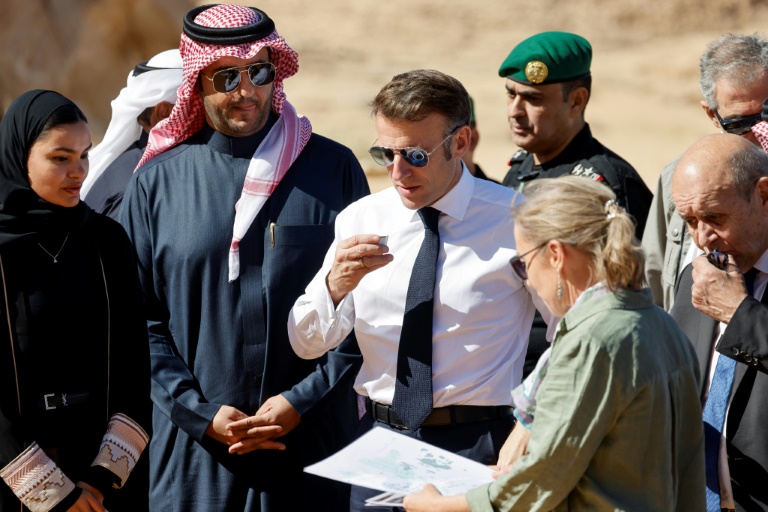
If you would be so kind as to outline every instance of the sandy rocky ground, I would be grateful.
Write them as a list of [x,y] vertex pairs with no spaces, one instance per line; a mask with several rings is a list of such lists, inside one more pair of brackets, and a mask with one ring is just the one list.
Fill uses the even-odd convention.
[[[287,97],[313,124],[315,131],[350,146],[361,161],[374,191],[389,185],[385,169],[375,165],[365,151],[375,139],[374,124],[367,104],[392,75],[414,68],[435,68],[459,78],[475,99],[481,140],[476,159],[489,175],[501,179],[514,149],[506,120],[504,82],[495,72],[511,48],[521,40],[542,30],[564,30],[582,34],[593,43],[593,95],[586,114],[594,133],[602,142],[632,163],[653,190],[660,169],[700,136],[715,131],[699,108],[698,59],[707,42],[728,31],[749,32],[768,30],[768,0],[536,0],[480,0],[473,2],[450,0],[315,0],[262,0],[255,4],[276,20],[278,30],[300,55],[300,74],[286,82]],[[86,111],[97,142],[109,119],[109,103],[118,93],[134,64],[164,49],[178,46],[182,14],[194,4],[186,0],[24,0],[2,0],[6,14],[0,22],[1,63],[0,108],[4,109],[21,91],[37,87],[57,89],[75,100]]]

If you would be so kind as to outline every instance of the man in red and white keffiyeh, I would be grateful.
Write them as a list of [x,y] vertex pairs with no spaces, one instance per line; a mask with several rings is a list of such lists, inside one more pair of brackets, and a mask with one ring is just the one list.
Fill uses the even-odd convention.
[[277,32],[273,21],[260,9],[235,5],[204,5],[185,14],[180,49],[183,65],[182,81],[171,115],[151,129],[146,150],[124,195],[120,218],[136,250],[150,333],[154,411],[150,463],[150,510],[227,511],[343,510],[348,508],[349,488],[302,472],[303,468],[335,452],[351,440],[358,416],[352,384],[360,355],[354,340],[320,360],[301,360],[293,352],[287,337],[288,312],[319,268],[331,242],[336,214],[370,191],[359,163],[349,148],[313,133],[309,121],[296,113],[283,92],[283,80],[298,72],[298,56]]
[[[191,24],[187,22],[181,38],[180,52],[184,63],[183,79],[177,93],[177,102],[169,118],[159,123],[150,133],[148,146],[138,166],[190,137],[202,127],[207,115],[215,129],[230,135],[250,135],[263,127],[270,108],[281,117],[272,132],[270,144],[260,148],[254,156],[243,187],[243,193],[238,203],[230,251],[229,270],[230,282],[239,276],[239,243],[250,225],[287,170],[305,146],[312,132],[311,124],[306,117],[298,116],[283,92],[283,80],[298,72],[298,55],[275,30],[262,39],[241,44],[209,44],[191,38],[190,30],[209,28],[226,28],[253,25],[262,21],[258,10],[236,5],[220,5],[205,9],[199,8],[191,12],[199,12]],[[256,59],[272,62],[276,68],[272,91],[268,87],[256,88],[256,97],[250,100],[218,92],[224,98],[215,98],[216,94],[205,94],[206,87],[212,84],[202,81],[204,94],[200,95],[201,76],[209,78],[208,68],[223,69],[228,63],[244,65]],[[218,107],[231,111],[235,117],[229,125],[224,117],[214,118]]]

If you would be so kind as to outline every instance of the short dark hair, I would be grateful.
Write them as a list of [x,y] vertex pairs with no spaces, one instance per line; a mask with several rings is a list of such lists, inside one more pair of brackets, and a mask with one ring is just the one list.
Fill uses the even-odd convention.
[[439,113],[450,120],[449,131],[455,127],[469,124],[471,111],[469,96],[465,88],[457,79],[435,70],[413,70],[393,77],[379,92],[370,105],[374,116],[380,115],[387,119],[411,121],[421,121],[433,113]]
[[591,73],[573,80],[562,83],[562,87],[563,101],[567,101],[571,92],[576,89],[580,87],[586,88],[588,93],[587,103],[591,94],[591,88],[592,78]]
[[49,117],[38,136],[38,139],[42,137],[50,130],[60,125],[74,124],[80,122],[88,122],[84,114],[78,107],[73,104],[65,104],[54,111]]
[[[469,95],[463,85],[457,79],[435,70],[412,70],[395,76],[379,92],[371,103],[372,115],[376,116],[380,115],[387,119],[419,122],[435,112],[448,118],[449,123],[446,129],[446,136],[461,126],[469,125],[471,116],[471,107]],[[446,159],[451,160],[450,148],[444,144],[448,139],[443,143]]]

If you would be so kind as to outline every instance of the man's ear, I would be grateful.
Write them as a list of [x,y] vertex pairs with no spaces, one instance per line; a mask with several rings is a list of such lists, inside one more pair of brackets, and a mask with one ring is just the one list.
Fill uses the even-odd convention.
[[171,103],[166,101],[162,101],[155,106],[153,112],[151,119],[153,127],[158,122],[170,116],[174,105]]
[[722,131],[722,129],[713,109],[708,105],[706,101],[700,100],[700,105],[717,130]]
[[763,177],[759,178],[755,186],[756,191],[760,199],[763,212],[768,216],[768,177]]
[[460,159],[470,148],[471,141],[472,135],[472,131],[468,125],[464,125],[459,128],[453,137],[457,144],[456,149],[455,156]]
[[586,87],[577,87],[572,91],[571,91],[569,99],[571,108],[577,113],[579,117],[583,116],[583,113],[586,107],[589,97],[589,92]]
[[146,120],[143,122],[139,121],[145,131],[149,132],[156,124],[170,115],[173,108],[173,104],[163,101],[151,108],[151,112],[149,116],[149,125],[147,125]]

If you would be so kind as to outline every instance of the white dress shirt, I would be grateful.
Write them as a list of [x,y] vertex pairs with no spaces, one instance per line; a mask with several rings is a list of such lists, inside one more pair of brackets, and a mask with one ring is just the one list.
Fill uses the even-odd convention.
[[[726,441],[728,418],[730,401],[728,402],[721,437],[718,461],[718,475],[720,484],[721,508],[735,509],[728,460]],[[752,297],[760,301],[768,284],[768,250],[761,257],[754,266],[760,272],[755,276]],[[715,335],[715,342],[712,346],[712,351],[707,379],[707,396],[708,396],[715,370],[720,354],[714,349],[720,338],[725,332],[728,324],[720,322]],[[699,250],[700,254],[704,252]]]
[[[433,322],[433,390],[435,407],[454,405],[511,405],[510,390],[520,384],[524,359],[535,306],[530,292],[509,265],[509,259],[516,254],[510,206],[524,197],[508,188],[475,178],[464,168],[460,180],[448,193],[431,206],[443,212],[439,219],[440,249],[438,257]],[[335,225],[335,240],[327,252],[323,266],[293,307],[288,322],[289,339],[295,352],[302,358],[315,358],[335,347],[354,329],[363,357],[363,364],[355,383],[356,392],[378,402],[391,404],[394,395],[399,341],[410,274],[424,236],[424,228],[417,211],[405,208],[393,187],[354,202],[338,215]],[[356,288],[334,308],[325,280],[331,268],[337,243],[357,234],[389,235],[387,245],[395,260],[364,277]],[[546,320],[551,316],[541,301],[535,298]]]

